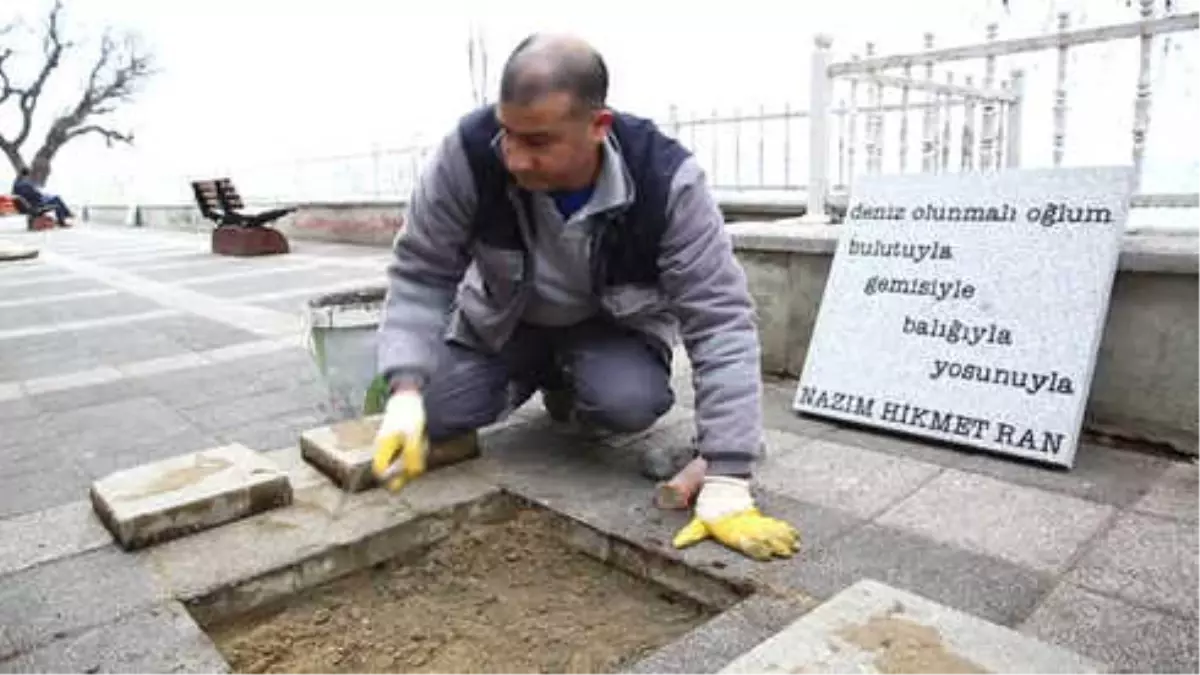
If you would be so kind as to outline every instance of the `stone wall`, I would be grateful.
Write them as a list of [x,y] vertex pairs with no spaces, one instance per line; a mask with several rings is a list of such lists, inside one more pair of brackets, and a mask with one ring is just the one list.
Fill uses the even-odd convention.
[[[388,246],[401,226],[405,205],[400,202],[374,202],[370,203],[318,203],[297,205],[296,211],[276,221],[273,225],[291,239],[336,242],[375,246]],[[84,219],[96,223],[136,226],[175,231],[208,232],[216,225],[203,218],[195,205],[166,204],[162,205],[147,204],[134,207],[101,205],[89,206],[82,211]],[[244,210],[247,214],[279,207],[276,205],[251,205]]]
[[[291,239],[324,241],[373,246],[388,246],[402,224],[406,207],[405,201],[385,202],[308,203],[298,205],[296,212],[276,221],[275,226]],[[82,209],[84,220],[106,224],[136,226],[178,231],[207,232],[213,230],[214,224],[204,219],[194,204],[148,204],[144,205],[89,205]],[[802,204],[738,201],[724,200],[721,206],[728,221],[757,220],[803,214]],[[249,213],[278,208],[278,204],[251,204],[244,210]]]
[[[1123,246],[1084,424],[1087,428],[1125,437],[1164,443],[1189,454],[1197,455],[1198,355],[1198,237],[1185,235],[1127,236]],[[792,220],[767,223],[730,223],[738,255],[746,270],[759,312],[764,373],[797,377],[801,374],[837,239],[837,227],[801,224]]]

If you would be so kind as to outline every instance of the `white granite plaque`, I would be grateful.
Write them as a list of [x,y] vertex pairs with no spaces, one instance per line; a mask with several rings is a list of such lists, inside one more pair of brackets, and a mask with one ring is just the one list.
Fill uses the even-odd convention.
[[1118,259],[1132,185],[1132,171],[1122,166],[931,175],[869,176],[857,177],[837,247],[794,402],[795,410],[1072,467]]

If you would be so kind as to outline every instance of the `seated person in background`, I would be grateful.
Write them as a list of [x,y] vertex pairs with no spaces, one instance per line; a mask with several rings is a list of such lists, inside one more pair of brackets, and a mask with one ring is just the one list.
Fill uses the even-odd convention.
[[30,177],[30,171],[27,167],[21,169],[12,186],[12,193],[22,198],[35,213],[43,205],[53,207],[58,223],[63,226],[70,226],[70,220],[75,216],[59,196],[44,193]]

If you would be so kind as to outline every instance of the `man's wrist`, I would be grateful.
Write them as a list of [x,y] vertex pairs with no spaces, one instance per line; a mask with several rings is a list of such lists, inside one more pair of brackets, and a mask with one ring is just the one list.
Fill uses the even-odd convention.
[[390,394],[395,395],[399,393],[420,393],[422,386],[422,380],[418,376],[408,373],[396,373],[389,376],[388,381]]

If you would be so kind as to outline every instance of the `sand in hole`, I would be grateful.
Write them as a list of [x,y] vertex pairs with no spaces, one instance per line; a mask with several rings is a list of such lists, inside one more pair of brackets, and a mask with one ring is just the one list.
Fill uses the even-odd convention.
[[291,599],[287,606],[208,627],[209,633],[236,672],[612,672],[622,669],[709,619],[716,612],[600,562],[562,544],[548,524],[551,515],[535,509],[521,511],[513,520],[497,524],[469,524],[417,560],[405,564],[391,563],[355,574]]

